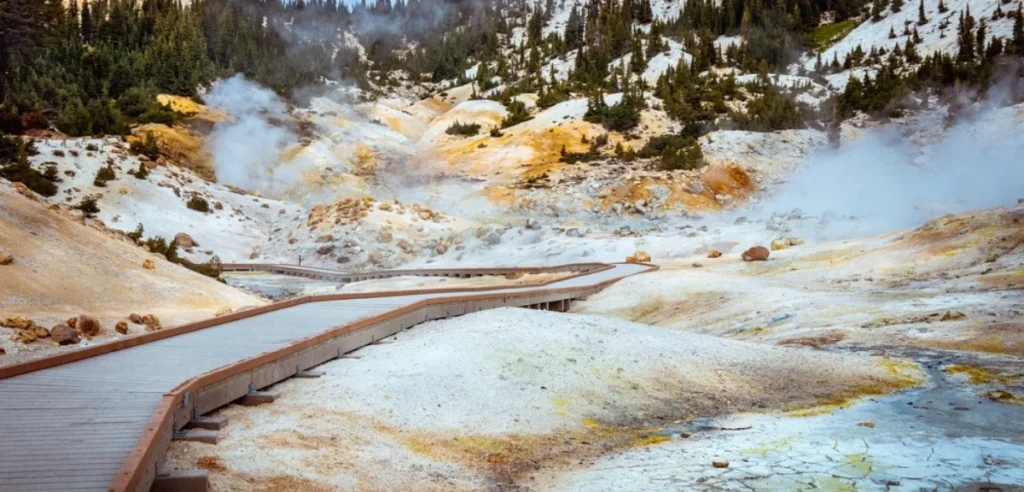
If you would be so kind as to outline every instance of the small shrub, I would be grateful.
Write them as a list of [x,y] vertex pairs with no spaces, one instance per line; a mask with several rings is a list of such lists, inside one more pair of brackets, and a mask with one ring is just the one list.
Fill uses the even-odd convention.
[[30,165],[29,156],[39,154],[31,142],[24,142],[16,137],[0,136],[0,176],[12,182],[20,182],[37,194],[48,197],[56,194],[58,177],[57,170],[55,166],[46,166],[43,172],[39,172]]
[[99,196],[89,195],[82,198],[82,199],[74,208],[81,211],[86,218],[92,218],[100,212],[97,202]]
[[533,119],[526,108],[525,104],[522,101],[514,100],[505,105],[509,112],[509,114],[502,120],[501,128],[504,129],[518,124]]
[[87,151],[95,152],[99,150],[98,146],[92,143],[88,143],[85,147]]
[[151,134],[145,133],[137,140],[132,142],[130,146],[130,150],[137,155],[142,155],[154,161],[161,155],[155,138],[153,138]]
[[96,186],[101,187],[105,187],[107,182],[111,181],[116,179],[116,175],[114,169],[108,163],[108,165],[100,169],[97,173],[93,183]]
[[448,135],[471,136],[476,136],[479,132],[481,125],[477,124],[463,124],[456,120],[446,131]]
[[681,135],[664,135],[651,139],[638,153],[638,157],[660,157],[659,167],[664,170],[688,170],[699,169],[705,165],[703,154],[698,141],[691,136]]
[[495,127],[490,130],[490,136],[495,138],[502,137],[504,134],[500,131],[500,127]]
[[564,146],[561,151],[561,155],[560,162],[571,164],[582,162],[589,162],[601,158],[601,155],[598,149],[597,142],[595,141],[590,144],[588,151],[583,153],[575,152],[566,152]]
[[210,209],[208,201],[204,198],[198,195],[193,195],[191,199],[186,203],[187,208],[196,211],[203,213],[207,213]]
[[62,150],[56,149],[52,151],[52,155],[56,157],[63,157],[66,155],[65,154]]
[[144,163],[140,162],[137,170],[131,174],[137,179],[143,180],[147,178],[149,174],[148,168],[146,167]]
[[147,239],[142,244],[145,249],[150,252],[163,255],[167,252],[168,244],[164,238],[159,236],[155,236]]
[[144,232],[144,228],[142,223],[139,223],[134,231],[126,234],[127,237],[131,239],[135,242],[138,243],[141,239]]
[[138,122],[143,124],[150,123],[164,124],[170,126],[176,121],[177,117],[176,113],[162,106],[156,104],[151,106],[148,110],[138,117]]

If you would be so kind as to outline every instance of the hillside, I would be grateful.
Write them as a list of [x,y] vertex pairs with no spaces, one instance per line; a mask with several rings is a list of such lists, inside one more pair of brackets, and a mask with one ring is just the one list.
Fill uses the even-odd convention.
[[[144,333],[147,327],[140,323],[128,323],[127,335],[116,333],[115,326],[120,320],[128,320],[130,314],[155,315],[164,328],[210,317],[226,310],[262,304],[261,300],[167,261],[129,242],[120,235],[96,226],[85,225],[68,214],[54,211],[43,203],[22,196],[9,186],[0,186],[0,247],[14,256],[11,264],[0,267],[0,321],[12,317],[26,317],[47,330],[73,317],[87,315],[96,318],[102,327],[97,335],[78,344],[59,346],[45,337],[27,344],[11,339],[17,332],[10,328],[0,328],[0,346],[6,353],[0,360],[0,365],[43,355]],[[144,262],[153,262],[153,269],[145,268]]]

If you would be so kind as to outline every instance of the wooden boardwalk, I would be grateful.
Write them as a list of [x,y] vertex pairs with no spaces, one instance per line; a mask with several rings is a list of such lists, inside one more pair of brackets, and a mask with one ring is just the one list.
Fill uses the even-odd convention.
[[149,490],[170,440],[189,420],[307,369],[423,321],[503,306],[566,307],[566,301],[590,295],[618,279],[652,269],[646,265],[621,264],[584,269],[577,275],[543,285],[525,287],[325,296],[289,301],[239,316],[157,332],[151,341],[69,362],[56,356],[44,363],[0,370],[0,390],[0,491],[73,490]]

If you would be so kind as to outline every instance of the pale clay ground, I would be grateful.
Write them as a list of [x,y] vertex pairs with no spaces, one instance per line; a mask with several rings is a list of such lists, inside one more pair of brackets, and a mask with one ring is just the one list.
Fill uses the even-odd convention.
[[[1024,286],[1024,234],[1017,207],[943,217],[914,230],[849,241],[797,246],[774,252],[768,263],[741,263],[734,251],[717,260],[696,256],[662,262],[662,271],[626,279],[573,308],[586,317],[506,309],[418,326],[390,343],[359,350],[357,357],[324,364],[327,375],[319,380],[291,380],[273,388],[282,395],[274,404],[252,409],[230,406],[220,412],[231,420],[218,446],[174,443],[167,467],[210,469],[216,491],[287,485],[296,489],[477,489],[514,484],[535,489],[582,490],[663,490],[667,488],[940,488],[977,482],[1019,483],[1024,454],[1024,406],[990,400],[993,390],[1024,394],[1020,332],[1020,288]],[[849,350],[912,358],[926,369],[919,373],[914,363],[834,354]],[[885,389],[859,384],[874,368],[885,368]],[[968,382],[952,374],[956,366],[990,375],[984,381]],[[885,397],[877,394],[918,384],[908,392]],[[964,313],[965,317],[939,321],[946,312]],[[373,472],[383,458],[392,473]],[[710,461],[729,461],[728,469],[713,468]],[[846,397],[874,393],[867,402]],[[811,409],[773,413],[796,405]],[[621,317],[657,326],[622,323]],[[764,351],[775,344],[798,346]]]
[[[276,402],[256,408],[228,407],[218,413],[230,419],[216,446],[175,442],[165,466],[172,468],[208,468],[214,490],[238,490],[287,483],[298,489],[473,489],[529,483],[533,473],[588,463],[605,454],[665,440],[657,433],[695,418],[727,412],[794,408],[914,385],[924,377],[917,365],[886,358],[870,358],[750,344],[603,318],[514,309],[499,309],[416,326],[384,344],[360,349],[353,358],[323,364],[324,378],[287,381],[272,388],[280,395]],[[388,473],[378,471],[385,459]]]

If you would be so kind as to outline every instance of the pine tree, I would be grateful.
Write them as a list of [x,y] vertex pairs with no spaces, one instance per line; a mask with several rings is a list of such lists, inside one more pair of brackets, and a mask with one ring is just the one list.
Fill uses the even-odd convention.
[[564,36],[566,47],[571,50],[581,47],[584,43],[584,27],[583,20],[575,4],[574,4],[571,10],[566,24]]
[[1012,53],[1018,56],[1024,55],[1024,10],[1021,9],[1024,4],[1018,3],[1018,8],[1014,20],[1011,43]]
[[928,23],[928,19],[925,15],[924,5],[923,0],[920,0],[919,7],[918,18],[917,25],[924,25]]
[[904,0],[892,0],[890,9],[891,8],[892,12],[896,13],[900,12],[903,6],[904,2]]
[[976,47],[976,59],[982,59],[986,58],[987,30],[986,20],[982,19],[979,24],[975,37]]
[[[944,13],[948,12],[948,7],[945,5],[943,0],[939,0],[938,6],[938,10],[940,13]],[[968,7],[969,9],[969,4]]]

